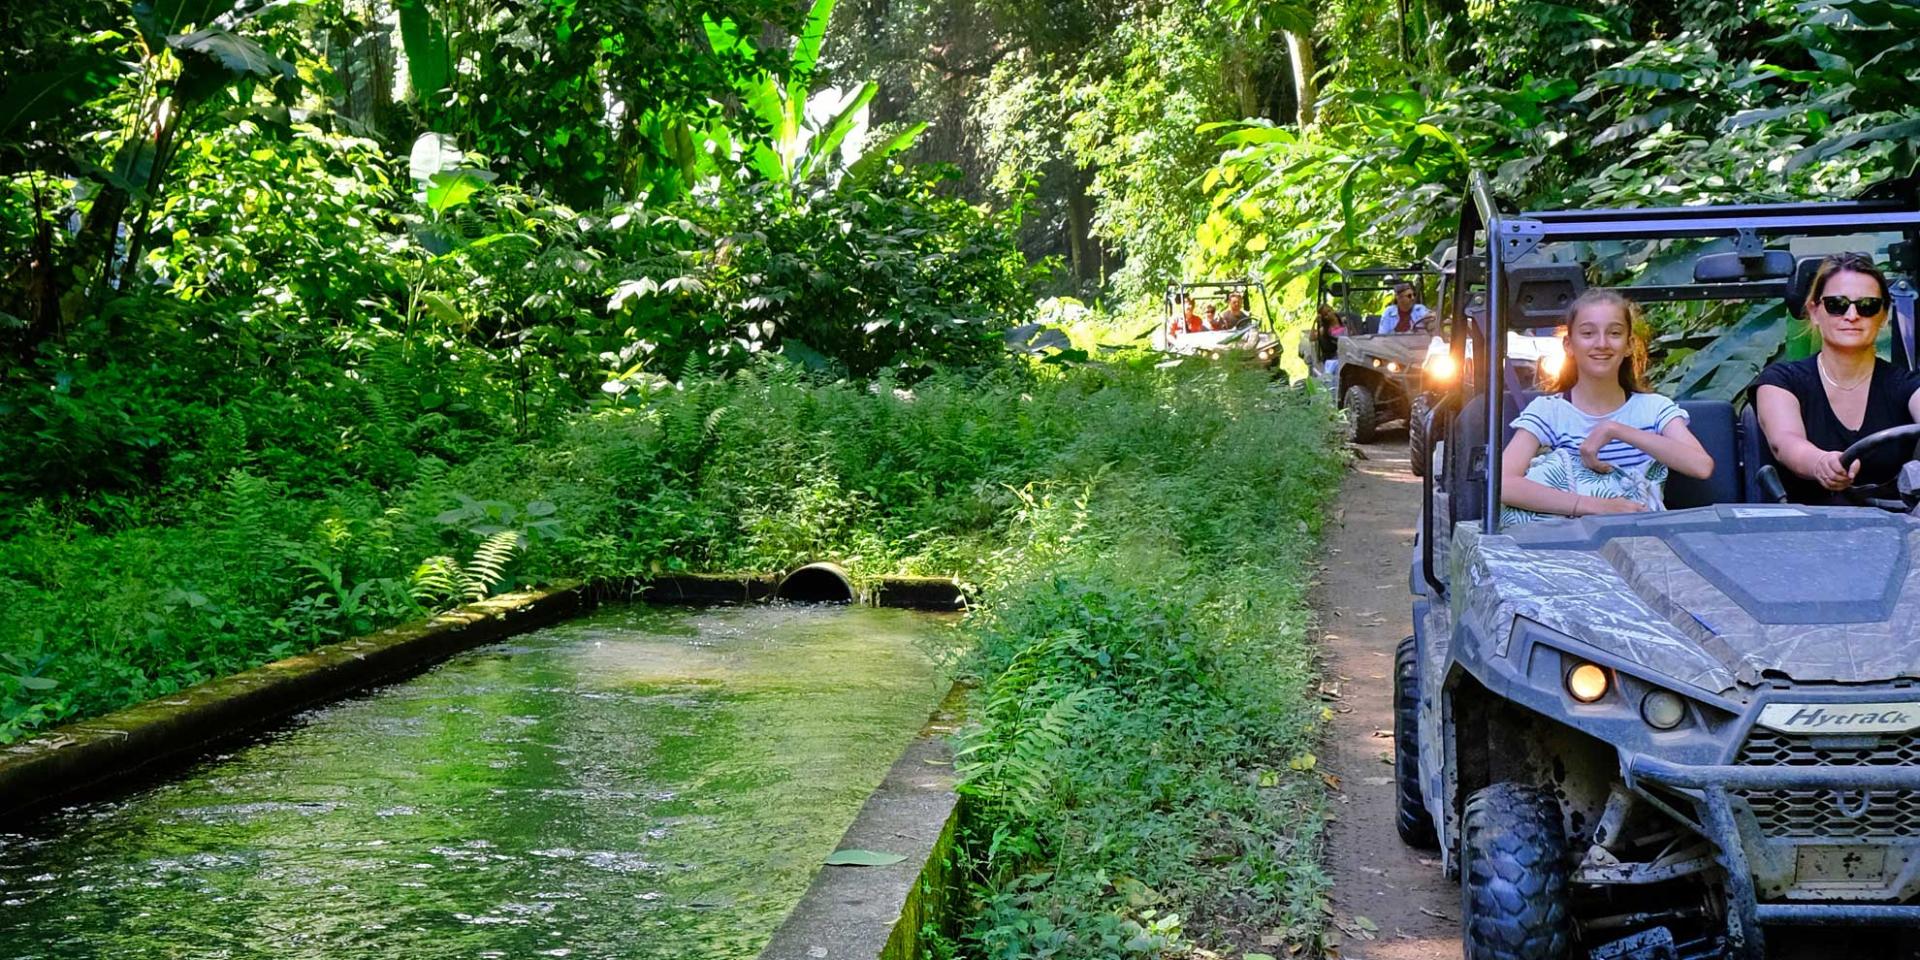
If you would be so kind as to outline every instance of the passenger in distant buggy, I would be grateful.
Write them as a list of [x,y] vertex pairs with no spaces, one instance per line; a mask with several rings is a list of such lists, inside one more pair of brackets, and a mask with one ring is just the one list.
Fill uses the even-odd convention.
[[1400,282],[1394,286],[1394,301],[1387,306],[1379,321],[1379,333],[1385,335],[1422,332],[1426,329],[1430,312],[1425,305],[1419,302],[1416,290],[1412,283]]
[[1849,469],[1841,469],[1840,453],[1859,439],[1885,429],[1920,422],[1920,378],[1876,357],[1875,342],[1888,314],[1887,280],[1869,256],[1857,253],[1831,255],[1821,262],[1809,290],[1805,316],[1821,337],[1821,350],[1807,359],[1772,364],[1756,378],[1752,398],[1763,433],[1776,460],[1786,469],[1780,474],[1790,501],[1809,504],[1847,503],[1836,494],[1852,485],[1873,485],[1894,478],[1908,454],[1893,443],[1870,450]]
[[1554,516],[1575,516],[1663,509],[1661,489],[1669,469],[1702,479],[1713,474],[1713,459],[1688,429],[1688,415],[1669,398],[1650,391],[1641,381],[1646,361],[1645,347],[1634,332],[1641,316],[1637,304],[1615,291],[1594,288],[1577,298],[1567,312],[1566,358],[1548,393],[1531,401],[1512,425],[1517,429],[1502,455],[1502,523],[1518,523]]
[[1238,291],[1229,292],[1226,309],[1214,319],[1218,325],[1216,329],[1234,329],[1243,325],[1248,322],[1249,317],[1244,308],[1244,298],[1242,293]]

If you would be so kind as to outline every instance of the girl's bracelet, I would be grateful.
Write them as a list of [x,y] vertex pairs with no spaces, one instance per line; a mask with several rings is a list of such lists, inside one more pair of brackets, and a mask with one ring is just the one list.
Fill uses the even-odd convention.
[[1581,501],[1584,497],[1576,493],[1572,509],[1571,516],[1577,517],[1582,515],[1580,509]]

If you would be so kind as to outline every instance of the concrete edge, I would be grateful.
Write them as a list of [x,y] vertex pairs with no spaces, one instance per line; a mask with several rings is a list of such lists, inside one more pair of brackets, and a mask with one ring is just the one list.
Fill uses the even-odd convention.
[[[403,624],[207,682],[98,717],[59,726],[36,737],[0,747],[0,830],[65,803],[102,793],[196,758],[212,746],[249,736],[300,711],[370,687],[403,679],[455,654],[590,611],[604,601],[633,599],[662,603],[747,603],[771,597],[777,577],[672,573],[654,578],[606,579],[497,596],[426,620]],[[965,597],[956,581],[937,578],[883,578],[874,598],[878,605],[944,611],[964,608]]]
[[877,606],[939,611],[956,611],[965,609],[968,605],[967,591],[956,578],[921,576],[890,576],[880,578],[870,592],[870,602]]
[[568,584],[553,588],[498,596],[419,622],[404,624],[203,683],[105,715],[61,726],[41,735],[0,748],[0,827],[196,755],[212,745],[244,736],[306,708],[370,686],[404,677],[461,651],[570,617],[593,605],[584,585]]
[[964,713],[965,687],[956,682],[922,731],[910,742],[835,847],[899,853],[907,859],[885,867],[823,866],[757,960],[917,960],[926,953],[923,937],[930,930],[953,935],[956,849],[962,812],[949,737]]

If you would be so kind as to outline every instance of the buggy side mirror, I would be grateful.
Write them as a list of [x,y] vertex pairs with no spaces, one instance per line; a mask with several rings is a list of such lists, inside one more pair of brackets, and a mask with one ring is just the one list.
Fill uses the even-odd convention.
[[1693,273],[1695,283],[1716,283],[1784,279],[1794,276],[1798,264],[1790,252],[1770,249],[1757,257],[1747,258],[1736,252],[1709,254],[1700,257],[1694,262]]

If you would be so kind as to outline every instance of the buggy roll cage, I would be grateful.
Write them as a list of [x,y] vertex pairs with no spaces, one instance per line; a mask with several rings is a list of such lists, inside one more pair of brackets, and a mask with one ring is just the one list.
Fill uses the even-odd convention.
[[1365,313],[1355,313],[1352,308],[1353,296],[1357,293],[1392,291],[1399,282],[1411,283],[1425,295],[1428,277],[1438,276],[1439,270],[1430,262],[1417,262],[1402,266],[1381,266],[1361,268],[1347,268],[1329,260],[1321,262],[1316,275],[1316,301],[1322,304],[1329,303],[1329,275],[1336,277],[1340,288],[1337,295],[1341,302],[1341,315],[1346,318],[1365,317]]
[[[1469,182],[1470,202],[1463,203],[1456,238],[1456,274],[1441,318],[1466,335],[1450,337],[1450,346],[1460,370],[1467,371],[1466,341],[1480,341],[1472,359],[1474,379],[1485,387],[1478,401],[1485,405],[1483,531],[1498,533],[1501,479],[1498,467],[1503,429],[1505,378],[1493,375],[1504,361],[1506,338],[1488,333],[1553,322],[1587,285],[1583,263],[1555,261],[1540,248],[1548,243],[1649,240],[1731,240],[1742,277],[1719,282],[1670,283],[1613,287],[1640,302],[1786,300],[1796,288],[1798,269],[1783,277],[1768,269],[1767,238],[1899,233],[1903,239],[1889,248],[1891,298],[1896,308],[1892,332],[1894,362],[1912,370],[1918,361],[1913,324],[1915,290],[1909,278],[1920,268],[1920,181],[1903,181],[1881,187],[1881,195],[1852,200],[1794,203],[1510,212],[1501,208],[1484,173],[1475,170]],[[1432,470],[1423,480],[1421,535],[1424,578],[1438,596],[1447,590],[1433,569]]]
[[[1222,291],[1223,296],[1239,291],[1243,297],[1243,304],[1257,329],[1269,329],[1271,313],[1263,281],[1250,278],[1244,279],[1168,283],[1163,305],[1171,317],[1181,302],[1182,295],[1198,291]],[[1252,309],[1256,295],[1263,308],[1257,313]]]

